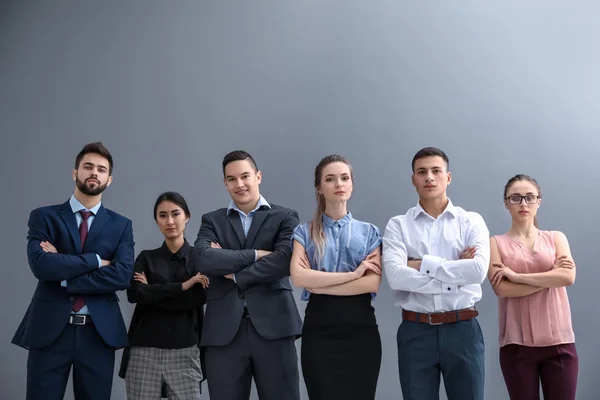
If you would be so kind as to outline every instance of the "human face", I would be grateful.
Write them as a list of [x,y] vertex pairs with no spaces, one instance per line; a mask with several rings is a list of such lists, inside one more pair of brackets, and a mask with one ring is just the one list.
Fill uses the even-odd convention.
[[[524,180],[514,182],[508,189],[505,201],[505,206],[509,211],[513,220],[521,222],[526,222],[534,219],[542,200],[538,198],[539,193],[534,183]],[[531,204],[527,203],[526,199],[519,198],[519,204],[512,204],[509,199],[513,196],[531,196],[528,201],[535,201]]]
[[231,161],[225,168],[225,177],[224,181],[226,188],[234,202],[243,210],[249,208],[253,208],[257,203],[260,197],[259,188],[261,181],[262,175],[260,171],[255,171],[252,164],[248,160]]
[[158,205],[156,213],[156,222],[161,232],[165,237],[167,239],[176,239],[183,236],[186,224],[189,220],[182,208],[178,205],[170,201],[166,200]]
[[320,194],[322,194],[327,202],[342,202],[347,201],[350,199],[353,187],[352,175],[348,164],[341,162],[334,162],[325,166],[322,171],[320,184],[317,189]]
[[76,190],[87,196],[98,196],[112,183],[112,176],[109,176],[109,161],[104,157],[95,153],[87,153],[82,159],[77,169],[73,169],[72,175],[74,180],[76,183]]
[[429,156],[415,160],[414,171],[412,178],[412,182],[416,189],[421,199],[426,200],[430,200],[445,197],[447,188],[451,181],[451,173],[447,171],[447,165],[443,158],[439,156]]

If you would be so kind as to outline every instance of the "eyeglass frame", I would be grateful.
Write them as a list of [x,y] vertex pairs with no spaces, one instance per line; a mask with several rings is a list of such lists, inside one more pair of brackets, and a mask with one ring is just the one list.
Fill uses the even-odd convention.
[[[514,205],[519,205],[525,200],[526,205],[527,204],[533,204],[537,203],[537,201],[541,199],[541,196],[533,194],[529,194],[524,196],[516,194],[514,194],[509,196],[505,197],[505,199],[509,204]],[[511,202],[510,198],[512,197],[519,197],[519,201],[516,203]],[[533,197],[534,199],[531,203],[526,200],[527,197]]]

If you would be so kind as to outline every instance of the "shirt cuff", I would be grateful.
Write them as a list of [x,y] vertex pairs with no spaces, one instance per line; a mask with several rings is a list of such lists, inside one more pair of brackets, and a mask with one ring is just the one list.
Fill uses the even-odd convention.
[[256,262],[258,259],[258,254],[257,250],[254,250],[255,254],[255,258],[254,262]]
[[435,278],[437,271],[441,264],[445,259],[437,256],[425,255],[422,259],[420,268],[420,272],[433,278]]
[[443,294],[454,294],[458,293],[458,289],[459,285],[458,284],[454,284],[442,282],[442,290]]
[[62,280],[64,281],[60,281],[62,282],[60,283],[61,287],[67,287],[67,282],[66,280]]
[[235,273],[231,275],[233,275],[233,280],[236,284],[237,282],[236,277]]
[[98,262],[98,268],[102,267],[102,261],[99,255],[97,253],[96,255]]

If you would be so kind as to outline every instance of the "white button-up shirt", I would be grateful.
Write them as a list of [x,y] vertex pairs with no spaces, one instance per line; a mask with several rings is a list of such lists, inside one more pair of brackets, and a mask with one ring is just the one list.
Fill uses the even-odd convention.
[[[386,278],[391,288],[396,291],[395,305],[411,311],[427,313],[457,310],[470,307],[480,300],[482,296],[481,284],[486,278],[490,260],[489,232],[481,215],[454,206],[450,200],[443,213],[436,219],[426,213],[419,204],[408,210],[406,214],[391,218],[386,227],[383,239],[382,261]],[[460,254],[468,247],[476,247],[474,259],[459,259]],[[421,259],[420,272],[407,266],[408,259]]]

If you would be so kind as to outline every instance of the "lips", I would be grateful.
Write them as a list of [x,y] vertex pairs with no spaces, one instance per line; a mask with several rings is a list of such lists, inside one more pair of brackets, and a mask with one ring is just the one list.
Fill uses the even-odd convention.
[[92,182],[90,183],[100,184],[100,182],[94,179],[89,179],[85,181],[88,182]]
[[346,193],[343,191],[338,191],[334,193],[337,195],[342,195]]

